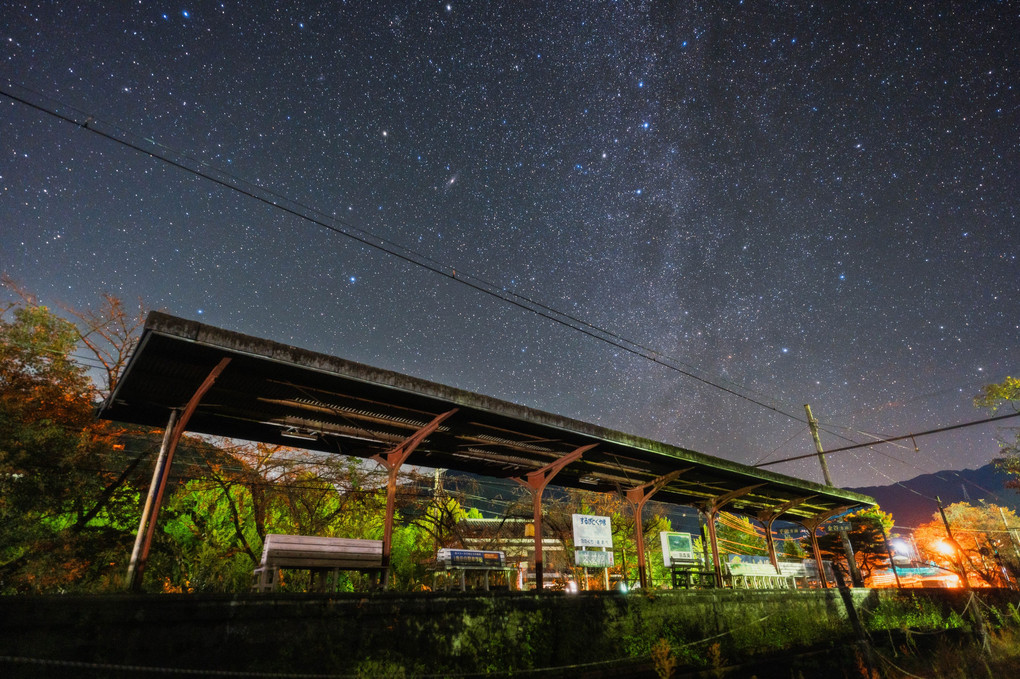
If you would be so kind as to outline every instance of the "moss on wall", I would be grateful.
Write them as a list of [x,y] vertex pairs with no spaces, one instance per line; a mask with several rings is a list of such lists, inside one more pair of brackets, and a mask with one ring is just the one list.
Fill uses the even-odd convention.
[[[58,661],[214,670],[325,673],[359,676],[408,676],[450,673],[500,674],[545,668],[563,668],[546,676],[578,676],[597,670],[601,676],[654,675],[653,648],[682,667],[711,668],[744,663],[795,649],[840,649],[851,653],[854,639],[842,600],[835,591],[801,590],[793,591],[655,591],[632,593],[537,594],[495,593],[484,595],[217,596],[171,595],[135,597],[0,597],[0,655]],[[854,590],[855,607],[870,630],[930,630],[966,626],[967,593],[944,590]],[[984,603],[1004,625],[1019,616],[1020,592],[980,593]],[[0,675],[13,676],[66,675],[67,666],[6,662],[0,663]],[[87,668],[75,668],[75,675],[88,677]]]

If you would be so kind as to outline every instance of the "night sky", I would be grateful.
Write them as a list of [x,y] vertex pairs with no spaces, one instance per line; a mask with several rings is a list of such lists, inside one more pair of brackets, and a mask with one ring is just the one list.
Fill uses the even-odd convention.
[[[1020,373],[1020,90],[1020,21],[1016,4],[995,2],[555,2],[544,3],[228,2],[5,3],[0,13],[0,85],[7,91],[162,153],[316,218],[317,225],[5,97],[0,97],[0,267],[48,304],[88,305],[103,291],[206,323],[386,368],[744,463],[813,452],[802,405],[810,402],[829,448],[986,417],[971,404],[981,385]],[[978,467],[994,458],[1001,429],[987,425],[892,446],[834,455],[829,462],[837,486],[884,484],[940,469]],[[820,482],[816,460],[769,468]],[[337,232],[351,233],[403,255],[397,257]]]

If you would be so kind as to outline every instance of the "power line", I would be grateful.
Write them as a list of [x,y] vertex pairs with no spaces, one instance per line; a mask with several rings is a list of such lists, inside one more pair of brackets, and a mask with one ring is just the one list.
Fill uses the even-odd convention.
[[[915,433],[881,439],[876,441],[856,444],[824,451],[826,455],[839,452],[868,447],[884,443],[888,443],[912,438],[964,428],[1020,416],[1020,412],[993,417]],[[755,467],[763,467],[797,460],[817,457],[818,453],[810,453],[757,464]]]
[[[565,313],[526,296],[515,293],[470,273],[466,274],[426,256],[356,227],[345,221],[229,174],[207,163],[144,137],[148,148],[127,138],[130,134],[81,111],[22,85],[15,86],[33,95],[56,103],[58,107],[76,113],[78,117],[27,99],[1,87],[0,94],[33,109],[79,127],[121,145],[296,217],[460,284],[634,355],[724,392],[800,422],[806,422],[802,418],[736,390],[747,388],[731,382],[733,389],[694,373],[694,366],[599,326]],[[108,132],[98,126],[109,127]],[[192,167],[189,162],[202,167]]]

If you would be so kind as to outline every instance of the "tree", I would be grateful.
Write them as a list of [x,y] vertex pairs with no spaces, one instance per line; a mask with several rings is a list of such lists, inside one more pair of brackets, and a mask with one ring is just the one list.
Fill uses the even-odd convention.
[[720,511],[717,516],[717,540],[719,544],[720,551],[730,554],[752,556],[768,556],[768,550],[764,535],[764,529],[752,523],[748,517]]
[[[79,309],[66,304],[59,304],[60,309],[78,322],[66,322],[66,331],[76,336],[73,345],[81,345],[90,355],[89,360],[100,366],[101,374],[98,382],[93,384],[100,396],[105,397],[113,390],[119,377],[138,341],[148,310],[140,299],[135,309],[129,309],[119,297],[104,291],[98,305]],[[15,306],[22,306],[26,308],[42,308],[37,298],[21,286],[5,272],[0,277],[0,286],[10,291],[19,301],[10,304],[4,311]]]
[[[103,294],[97,306],[79,310],[63,306],[63,316],[52,311],[5,275],[0,282],[12,299],[0,305],[0,593],[119,589],[162,433],[93,420],[96,403],[111,392],[138,339],[145,308],[131,310],[113,295]],[[187,436],[181,441],[150,558],[146,588],[176,591],[247,591],[252,569],[260,559],[264,537],[269,532],[378,539],[383,532],[384,476],[361,460],[260,444],[215,443]],[[444,541],[464,511],[455,500],[436,502],[421,493],[419,478],[404,474],[397,505],[398,532],[392,562],[401,582],[412,587],[423,573],[421,555],[435,549],[434,537]],[[401,512],[428,520],[401,526]],[[85,368],[76,352],[85,352],[92,369]]]
[[[178,458],[185,466],[176,473],[188,480],[169,494],[161,538],[155,542],[147,588],[189,591],[247,591],[253,568],[260,562],[263,542],[267,533],[276,533],[377,539],[381,536],[384,496],[379,490],[380,474],[357,459],[259,443],[212,445],[204,441],[186,439]],[[415,573],[407,563],[409,546],[420,539],[405,530],[393,552],[392,566],[409,587]],[[300,588],[304,584],[304,575],[288,573],[287,585]],[[342,574],[343,586],[352,587],[357,575]],[[402,491],[401,507],[410,504]]]
[[1003,569],[1015,579],[1020,565],[1010,542],[1010,536],[1004,523],[1011,527],[1020,526],[1020,520],[1012,510],[989,504],[978,507],[961,501],[944,508],[955,541],[959,546],[959,553],[946,531],[944,523],[938,511],[932,515],[932,520],[918,527],[914,534],[919,549],[925,558],[945,569],[960,574],[958,561],[961,557],[967,576],[972,582],[979,581],[993,587],[1008,586]]
[[110,557],[120,544],[122,524],[109,510],[131,498],[131,492],[120,480],[124,471],[108,471],[107,460],[114,446],[115,431],[105,423],[94,422],[92,410],[98,393],[84,370],[71,358],[79,335],[73,325],[42,306],[15,302],[7,304],[0,315],[0,588],[4,591],[38,591],[73,588],[108,577]]
[[[851,529],[848,533],[857,566],[866,583],[875,571],[890,568],[888,551],[886,549],[883,531],[887,531],[893,527],[893,516],[877,507],[864,509],[849,515],[844,519],[851,524]],[[818,538],[819,549],[824,559],[830,560],[849,577],[849,572],[846,566],[847,559],[841,536],[837,533],[828,533]]]
[[[976,406],[987,409],[994,413],[1001,409],[1005,409],[1012,412],[1020,412],[1020,379],[1007,376],[1003,382],[995,384],[986,385],[974,400]],[[1008,487],[1020,490],[1020,427],[1008,428],[1011,436],[1000,441],[1001,448],[999,457],[993,460],[993,464],[999,469],[1014,477],[1004,485]]]

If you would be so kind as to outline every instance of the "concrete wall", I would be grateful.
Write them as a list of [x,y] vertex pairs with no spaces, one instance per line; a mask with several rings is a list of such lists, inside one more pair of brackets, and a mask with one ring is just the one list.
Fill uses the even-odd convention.
[[[83,597],[0,597],[0,656],[119,665],[237,671],[325,673],[368,677],[425,674],[487,672],[562,667],[561,676],[636,676],[651,669],[649,654],[654,643],[666,638],[680,660],[697,664],[738,663],[787,649],[844,647],[855,639],[838,591],[801,590],[795,591],[647,592],[623,596],[615,593],[450,595],[255,595],[233,596],[175,595]],[[966,609],[965,592],[919,590],[853,590],[856,604],[866,622],[898,627],[907,616],[949,617]],[[0,676],[111,676],[112,668],[89,673],[87,667],[0,661]],[[992,604],[1018,604],[1020,593],[981,593]]]

